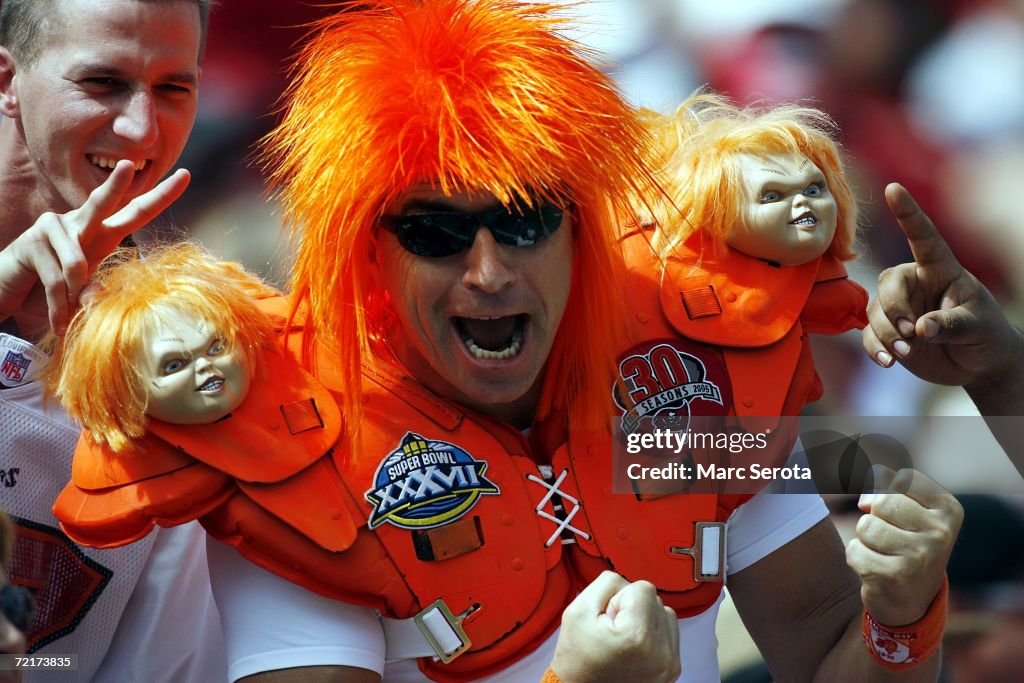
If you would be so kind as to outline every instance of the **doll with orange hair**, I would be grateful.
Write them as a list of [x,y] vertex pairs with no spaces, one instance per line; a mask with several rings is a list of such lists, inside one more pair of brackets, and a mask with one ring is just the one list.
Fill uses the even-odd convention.
[[[284,304],[278,293],[237,263],[220,261],[194,243],[174,243],[144,248],[120,248],[105,259],[93,279],[93,285],[63,337],[52,338],[53,358],[46,371],[47,382],[67,413],[84,427],[74,459],[73,482],[57,499],[54,510],[72,536],[87,536],[96,548],[117,545],[143,538],[155,525],[172,526],[194,519],[240,493],[236,477],[256,452],[275,452],[283,462],[317,460],[332,447],[340,429],[340,417],[330,393],[279,350],[276,330],[282,322]],[[119,496],[106,496],[113,485],[119,489]]]
[[778,427],[780,416],[797,416],[805,404],[820,398],[822,388],[814,368],[806,333],[836,334],[866,325],[866,292],[847,278],[843,262],[852,259],[858,216],[856,201],[844,173],[843,160],[826,114],[808,107],[739,108],[716,94],[700,93],[685,101],[673,116],[644,112],[651,139],[650,156],[665,193],[651,202],[653,223],[625,238],[625,245],[638,288],[652,270],[663,273],[654,293],[638,301],[650,301],[651,310],[638,311],[631,324],[638,335],[679,334],[692,341],[718,348],[732,385],[732,409],[749,431]]
[[271,295],[272,290],[236,263],[216,261],[197,245],[181,242],[147,250],[142,258],[138,249],[121,248],[107,258],[94,279],[96,287],[76,313],[65,336],[56,339],[55,359],[50,370],[51,386],[68,414],[85,426],[91,439],[117,453],[131,451],[133,442],[145,435],[147,416],[172,424],[212,424],[236,410],[246,398],[264,347],[274,339],[271,319],[256,305],[255,297]]

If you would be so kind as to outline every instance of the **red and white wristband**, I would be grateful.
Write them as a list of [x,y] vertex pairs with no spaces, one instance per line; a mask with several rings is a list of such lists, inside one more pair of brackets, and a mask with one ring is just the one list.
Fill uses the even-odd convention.
[[865,610],[863,614],[863,635],[868,651],[877,662],[889,670],[898,671],[911,669],[924,662],[937,652],[940,646],[945,625],[948,599],[948,579],[944,578],[942,586],[926,612],[918,621],[904,626],[890,627],[881,624]]

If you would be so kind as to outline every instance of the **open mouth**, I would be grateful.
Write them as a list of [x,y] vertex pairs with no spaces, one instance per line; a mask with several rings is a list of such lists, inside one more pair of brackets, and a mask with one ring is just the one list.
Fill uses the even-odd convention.
[[[120,159],[92,154],[88,154],[87,158],[93,165],[109,173],[113,170]],[[135,173],[138,174],[144,170],[152,162],[148,160],[134,161],[133,163],[135,167]]]
[[798,226],[811,226],[816,225],[817,221],[815,215],[811,212],[806,212],[796,219],[790,222],[790,224]]
[[523,345],[524,331],[529,315],[519,314],[510,316],[482,317],[453,317],[452,320],[455,328],[465,346],[473,357],[483,360],[506,360],[517,356]]
[[196,391],[207,393],[214,393],[220,390],[224,384],[224,378],[217,376],[213,376],[204,382]]

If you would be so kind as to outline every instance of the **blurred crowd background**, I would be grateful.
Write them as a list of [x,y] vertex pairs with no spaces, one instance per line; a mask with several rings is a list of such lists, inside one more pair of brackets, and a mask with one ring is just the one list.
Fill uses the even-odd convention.
[[[889,181],[902,182],[932,217],[965,265],[984,281],[1020,325],[1024,287],[1024,193],[1016,184],[1024,182],[1024,0],[583,0],[566,9],[578,19],[572,35],[594,49],[632,103],[668,112],[697,87],[708,86],[743,103],[806,102],[825,110],[837,121],[865,218],[858,260],[851,268],[853,277],[871,291],[880,269],[911,259],[903,237],[885,208],[882,192]],[[290,0],[221,0],[211,19],[209,46],[203,67],[200,119],[181,164],[194,172],[193,186],[153,233],[190,233],[223,257],[239,260],[279,285],[286,284],[289,248],[274,202],[252,160],[252,144],[275,123],[275,104],[287,82],[287,63],[308,22],[338,7]],[[995,682],[1024,680],[1024,596],[1019,579],[1024,568],[1024,518],[1019,497],[964,496],[967,520],[950,569],[953,606],[946,646],[944,681]],[[815,356],[828,393],[812,410],[819,414],[968,416],[974,409],[961,391],[924,385],[898,368],[882,371],[863,355],[857,333],[834,339],[815,340]],[[726,669],[734,682],[767,680],[736,616],[726,613],[719,629]],[[829,500],[842,530],[853,528],[855,499]],[[996,480],[1024,482],[1010,466],[982,474]]]

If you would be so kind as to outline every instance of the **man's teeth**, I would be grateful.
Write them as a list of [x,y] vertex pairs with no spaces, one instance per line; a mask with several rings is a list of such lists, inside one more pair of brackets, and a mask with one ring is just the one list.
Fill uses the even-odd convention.
[[462,335],[462,339],[466,347],[475,358],[486,360],[501,360],[511,358],[518,354],[522,345],[522,329],[516,329],[513,333],[510,343],[506,348],[499,350],[489,350],[479,347],[472,338],[466,335]]
[[812,216],[804,216],[799,219],[793,222],[794,225],[811,225],[816,224],[816,219]]
[[[91,163],[102,168],[114,169],[119,159],[99,156],[90,154],[88,157]],[[147,164],[146,160],[133,162],[136,172],[143,170]]]

